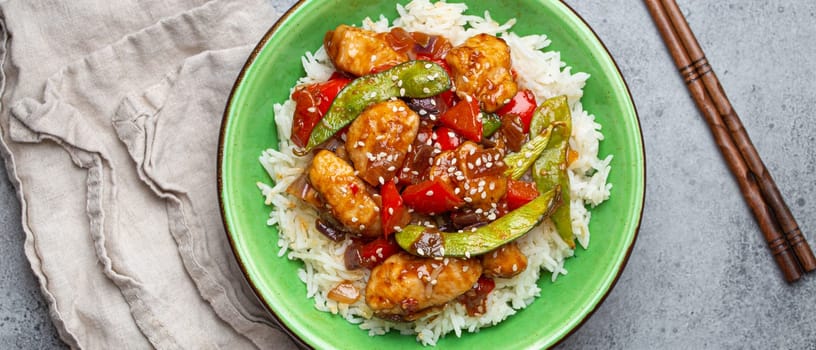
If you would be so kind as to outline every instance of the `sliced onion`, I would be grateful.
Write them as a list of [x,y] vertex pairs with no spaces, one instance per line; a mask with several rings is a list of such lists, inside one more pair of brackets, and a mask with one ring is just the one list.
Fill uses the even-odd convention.
[[342,303],[347,304],[351,304],[357,301],[360,297],[360,291],[354,285],[351,281],[346,280],[340,283],[331,290],[329,292],[327,296],[330,299]]

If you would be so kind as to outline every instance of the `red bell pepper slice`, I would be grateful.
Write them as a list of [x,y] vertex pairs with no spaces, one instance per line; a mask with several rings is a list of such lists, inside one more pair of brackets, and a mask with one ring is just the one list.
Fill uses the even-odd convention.
[[443,126],[435,129],[436,141],[439,145],[443,151],[456,149],[462,142],[461,138],[455,131],[447,127]]
[[443,182],[437,179],[423,181],[417,184],[406,187],[402,193],[402,195],[405,205],[413,209],[417,212],[425,214],[438,214],[452,210],[462,206],[466,203],[456,195],[452,187],[447,183]]
[[347,269],[352,270],[364,267],[371,269],[380,264],[388,258],[401,250],[396,241],[390,238],[380,237],[370,242],[363,244],[356,242],[349,245],[344,255],[344,262]]
[[305,148],[312,130],[327,112],[336,96],[351,80],[341,76],[333,75],[329,81],[299,87],[293,92],[292,97],[296,104],[296,108],[293,123],[291,139],[297,146]]
[[383,237],[381,237],[362,246],[361,250],[362,266],[369,268],[373,268],[381,263],[391,256],[402,250],[396,242],[395,240]]
[[383,185],[380,191],[382,199],[382,204],[381,215],[383,231],[386,237],[395,231],[396,226],[402,227],[406,225],[410,219],[409,213],[403,203],[403,200],[398,191],[396,185],[392,180]]
[[534,183],[509,179],[508,178],[507,187],[507,191],[505,195],[505,199],[510,211],[520,207],[538,197],[539,193]]
[[457,132],[466,138],[475,142],[481,142],[483,131],[483,127],[480,115],[480,111],[478,101],[473,98],[467,98],[460,101],[455,105],[440,116],[440,122],[444,125],[449,127]]
[[506,104],[496,112],[500,117],[509,114],[516,114],[521,118],[523,127],[524,133],[529,133],[529,129],[532,118],[537,106],[535,95],[528,89],[518,90],[516,95]]

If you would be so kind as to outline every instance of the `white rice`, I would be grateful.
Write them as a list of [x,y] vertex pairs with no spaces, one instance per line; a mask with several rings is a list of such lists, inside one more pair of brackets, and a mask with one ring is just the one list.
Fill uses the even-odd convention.
[[[305,171],[310,159],[293,155],[294,146],[289,142],[295,105],[292,99],[273,107],[280,140],[279,151],[270,148],[262,153],[260,160],[274,182],[274,186],[261,182],[257,184],[264,196],[266,204],[272,207],[268,225],[279,225],[278,255],[305,262],[298,276],[307,286],[307,297],[313,298],[317,310],[332,312],[368,331],[370,335],[380,335],[395,330],[403,334],[414,334],[423,345],[435,345],[439,338],[451,332],[460,337],[463,331],[476,332],[479,328],[496,324],[530,304],[541,292],[536,283],[543,270],[551,272],[553,282],[559,275],[568,273],[563,262],[574,254],[548,220],[517,241],[528,258],[528,269],[512,279],[496,279],[496,287],[488,299],[487,313],[478,317],[469,317],[461,304],[452,302],[439,316],[410,323],[395,323],[372,317],[373,313],[362,298],[352,305],[341,304],[327,298],[327,294],[339,281],[350,280],[364,293],[369,271],[348,271],[344,268],[343,253],[349,242],[332,242],[314,228],[316,213],[300,201],[287,195],[284,190]],[[467,8],[465,4],[431,3],[427,0],[415,0],[405,6],[397,5],[399,16],[392,24],[409,30],[445,36],[456,46],[477,33],[486,33],[502,37],[511,48],[513,67],[517,72],[520,87],[532,90],[538,102],[561,94],[567,95],[572,110],[573,128],[569,146],[580,155],[568,168],[571,190],[571,213],[573,229],[581,246],[587,249],[589,242],[588,226],[590,214],[585,205],[596,206],[608,198],[612,185],[607,183],[611,158],[598,159],[598,146],[603,137],[601,127],[581,106],[582,89],[590,75],[583,73],[572,73],[570,67],[560,60],[560,53],[546,50],[550,42],[545,35],[518,36],[510,32],[514,19],[502,24],[493,21],[486,11],[482,17],[464,14]],[[306,75],[298,83],[313,83],[327,80],[334,69],[322,46],[313,53],[306,53],[302,60]],[[378,20],[364,19],[362,27],[381,32],[391,29],[388,19],[381,16]]]

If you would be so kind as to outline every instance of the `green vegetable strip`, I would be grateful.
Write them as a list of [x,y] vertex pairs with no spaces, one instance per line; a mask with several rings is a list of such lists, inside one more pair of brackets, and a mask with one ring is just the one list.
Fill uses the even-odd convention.
[[566,97],[560,96],[545,101],[537,110],[531,123],[531,133],[534,127],[538,128],[542,125],[548,125],[553,128],[549,143],[533,165],[533,178],[540,193],[559,186],[562,190],[561,196],[564,203],[553,213],[551,218],[560,236],[571,248],[575,247],[570,211],[570,189],[567,171],[567,155],[569,138],[571,133],[571,117]]
[[482,112],[484,117],[482,121],[483,125],[483,137],[488,137],[492,136],[495,132],[499,130],[501,126],[501,121],[498,115],[494,113],[486,113]]
[[530,135],[536,135],[539,133],[550,124],[555,121],[570,121],[570,111],[566,95],[562,95],[547,99],[539,105],[533,115],[530,126]]
[[504,160],[507,167],[504,174],[514,180],[519,180],[523,175],[534,163],[539,156],[546,148],[550,142],[553,126],[551,125],[523,145],[520,152],[507,155]]
[[[541,195],[532,201],[494,221],[473,231],[459,232],[454,233],[431,231],[424,226],[410,225],[395,235],[397,243],[408,252],[415,255],[437,257],[470,257],[486,253],[495,249],[522,236],[532,229],[542,220],[553,213],[560,203],[560,188],[557,187]],[[441,238],[442,249],[430,252],[417,252],[415,242],[422,239],[424,234]]]
[[397,97],[424,98],[434,96],[450,89],[451,83],[446,71],[438,64],[427,61],[417,60],[404,63],[382,72],[360,77],[352,81],[338,94],[326,114],[312,131],[304,151],[307,152],[324,142],[359,116],[363,110],[371,105]]

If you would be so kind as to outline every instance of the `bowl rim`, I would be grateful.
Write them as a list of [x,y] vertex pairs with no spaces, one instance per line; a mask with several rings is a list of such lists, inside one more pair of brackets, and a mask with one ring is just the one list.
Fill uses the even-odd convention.
[[[255,63],[257,57],[275,33],[307,0],[299,0],[281,15],[262,37],[253,49],[241,69],[230,91],[221,121],[216,162],[216,173],[218,198],[221,220],[233,254],[240,268],[245,281],[253,291],[255,298],[259,301],[272,317],[278,329],[284,332],[300,348],[313,348],[282,321],[253,281],[244,260],[240,254],[226,218],[222,164],[227,126],[235,95],[238,89],[242,84],[250,67]],[[550,347],[555,347],[568,338],[584,325],[606,299],[616,285],[627,264],[638,238],[645,206],[647,181],[646,168],[645,146],[638,109],[628,84],[620,69],[619,65],[597,33],[582,16],[569,5],[562,0],[557,0],[573,15],[579,19],[601,46],[614,67],[616,74],[620,77],[629,100],[632,104],[639,140],[642,165],[639,169],[643,183],[643,189],[640,200],[641,204],[631,241],[626,248],[626,252],[611,282],[598,300],[581,319],[577,324],[553,343]]]

